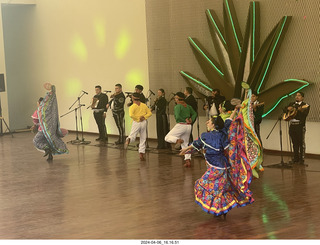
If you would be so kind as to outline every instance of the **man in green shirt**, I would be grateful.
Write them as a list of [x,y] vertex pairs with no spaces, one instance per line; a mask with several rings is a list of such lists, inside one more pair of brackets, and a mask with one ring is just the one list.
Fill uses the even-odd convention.
[[[165,140],[167,142],[176,144],[175,148],[180,150],[180,145],[183,149],[188,146],[189,139],[191,131],[191,124],[196,120],[197,114],[191,106],[186,104],[185,99],[185,95],[181,92],[177,92],[175,95],[175,99],[176,105],[174,108],[174,113],[176,124],[168,134],[166,135]],[[185,162],[184,167],[191,167],[191,154],[185,154]]]

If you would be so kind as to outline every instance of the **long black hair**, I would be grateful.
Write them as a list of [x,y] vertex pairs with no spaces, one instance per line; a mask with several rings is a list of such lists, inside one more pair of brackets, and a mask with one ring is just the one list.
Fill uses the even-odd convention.
[[211,118],[211,122],[215,125],[215,129],[220,130],[224,128],[224,122],[222,118],[220,117],[222,116],[212,116]]

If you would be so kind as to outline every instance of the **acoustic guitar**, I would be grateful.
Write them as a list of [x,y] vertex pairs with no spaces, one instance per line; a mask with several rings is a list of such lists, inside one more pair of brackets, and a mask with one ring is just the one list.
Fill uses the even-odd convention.
[[302,111],[308,108],[310,106],[306,104],[307,105],[300,106],[297,108],[293,107],[293,109],[292,110],[288,110],[285,114],[284,113],[282,119],[286,121],[290,121],[291,120],[297,115],[298,111]]

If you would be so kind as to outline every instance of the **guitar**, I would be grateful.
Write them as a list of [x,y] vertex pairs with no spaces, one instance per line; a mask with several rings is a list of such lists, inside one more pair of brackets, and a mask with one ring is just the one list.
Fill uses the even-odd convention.
[[293,107],[293,109],[292,110],[288,110],[283,116],[282,119],[286,121],[290,121],[291,120],[297,115],[298,111],[302,111],[308,108],[310,106],[306,104],[307,105],[300,106],[297,108]]

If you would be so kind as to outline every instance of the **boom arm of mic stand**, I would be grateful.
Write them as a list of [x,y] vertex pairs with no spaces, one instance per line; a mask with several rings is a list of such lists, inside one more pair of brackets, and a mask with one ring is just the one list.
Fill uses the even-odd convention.
[[69,108],[69,111],[76,103],[76,102],[80,100],[81,98],[85,93],[84,94],[83,90],[81,96],[77,97],[77,98],[74,102]]
[[80,105],[80,106],[64,114],[60,116],[60,118],[65,116],[78,109],[82,107],[83,106],[85,105]]
[[281,120],[282,116],[280,116],[277,120],[270,132],[266,138],[267,140],[273,131],[278,122]]

